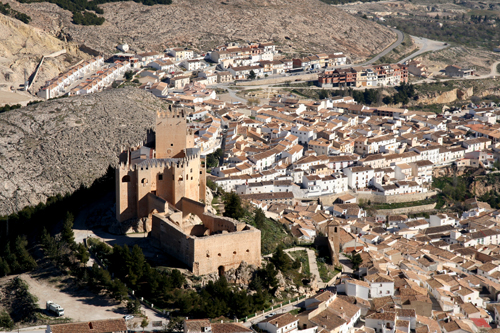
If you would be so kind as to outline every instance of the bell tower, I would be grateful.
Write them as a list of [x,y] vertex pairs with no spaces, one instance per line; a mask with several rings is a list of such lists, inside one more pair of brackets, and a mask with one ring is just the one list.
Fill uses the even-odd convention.
[[340,245],[340,225],[336,220],[332,221],[328,224],[328,241],[330,249],[331,257],[332,262],[334,266],[338,266],[340,263],[339,259]]

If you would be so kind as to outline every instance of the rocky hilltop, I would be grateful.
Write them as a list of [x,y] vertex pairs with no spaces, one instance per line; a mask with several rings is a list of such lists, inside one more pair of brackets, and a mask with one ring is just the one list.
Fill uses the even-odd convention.
[[35,205],[50,196],[60,193],[72,192],[82,184],[89,185],[97,178],[104,175],[109,165],[116,165],[120,147],[145,141],[147,129],[154,127],[155,110],[166,109],[166,105],[150,93],[136,89],[114,89],[95,94],[53,100],[0,114],[0,203],[0,215],[16,212],[27,205]]
[[172,5],[146,6],[132,1],[108,3],[99,6],[104,10],[105,23],[101,26],[76,26],[71,23],[71,13],[61,9],[54,4],[39,2],[28,4],[20,4],[13,0],[7,0],[15,9],[33,16],[32,24],[102,52],[111,52],[118,43],[128,43],[133,50],[159,50],[173,46],[188,46],[200,50],[208,50],[214,46],[230,41],[275,41],[284,52],[319,52],[344,51],[355,59],[367,57],[382,50],[395,41],[396,37],[392,31],[378,24],[352,16],[341,10],[317,0],[174,0]]
[[75,63],[79,60],[89,58],[90,56],[78,50],[78,46],[73,43],[66,43],[56,38],[47,32],[7,16],[0,14],[0,90],[18,89],[20,84],[24,83],[24,70],[27,71],[28,76],[32,74],[41,58],[50,54],[65,49],[67,53],[57,57],[51,58],[46,58],[38,77],[34,87],[34,92],[48,80],[56,76],[70,65]]

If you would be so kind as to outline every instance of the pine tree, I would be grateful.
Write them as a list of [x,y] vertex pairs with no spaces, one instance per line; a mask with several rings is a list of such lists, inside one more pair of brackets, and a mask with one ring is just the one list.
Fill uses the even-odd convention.
[[241,199],[238,194],[237,194],[233,192],[230,192],[226,194],[224,201],[224,216],[233,218],[234,219],[238,219],[244,216],[244,210],[241,204]]
[[62,239],[65,242],[71,247],[75,246],[75,242],[74,233],[72,229],[74,221],[74,217],[73,217],[72,213],[68,212],[67,211],[65,220],[63,224],[63,228],[61,233]]
[[280,244],[277,248],[271,259],[271,261],[277,269],[283,272],[286,272],[291,269],[292,263],[292,261],[290,257],[284,252],[283,248],[284,247]]
[[75,254],[78,260],[84,264],[86,267],[86,265],[90,258],[90,255],[86,247],[81,243],[76,247],[76,249]]
[[10,268],[6,260],[5,260],[0,257],[0,277],[5,276],[9,274],[10,274]]
[[19,263],[21,271],[28,271],[32,270],[37,267],[36,262],[25,247],[29,244],[24,236],[18,236],[15,241],[14,252]]
[[20,272],[21,268],[21,267],[16,256],[11,250],[10,242],[6,242],[3,253],[3,257],[4,259],[7,263],[10,268],[12,273]]
[[266,218],[265,213],[260,208],[255,211],[254,221],[256,226],[260,229],[264,226]]

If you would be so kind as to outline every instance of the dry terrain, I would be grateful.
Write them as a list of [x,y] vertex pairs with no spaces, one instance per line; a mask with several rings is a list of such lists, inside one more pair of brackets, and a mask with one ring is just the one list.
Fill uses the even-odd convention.
[[71,13],[61,9],[54,4],[46,3],[18,4],[15,0],[7,0],[16,10],[24,12],[33,17],[32,25],[39,27],[56,35],[61,35],[99,51],[112,52],[117,44],[127,42],[135,51],[152,49],[159,50],[173,46],[189,46],[199,50],[206,50],[216,45],[231,41],[259,41],[272,40],[279,44],[283,52],[316,52],[345,51],[355,58],[364,58],[381,51],[397,39],[395,34],[388,29],[368,21],[353,17],[339,9],[316,0],[223,0],[174,0],[172,5],[147,6],[130,1],[110,3],[102,5],[106,22],[101,26],[76,26],[71,23]]
[[35,205],[50,196],[60,193],[72,192],[82,184],[88,185],[105,173],[109,165],[117,165],[120,147],[129,144],[136,144],[145,140],[147,130],[153,127],[155,112],[166,105],[147,91],[129,88],[109,90],[99,93],[85,96],[71,97],[48,101],[23,108],[10,111],[0,114],[0,197],[0,215],[15,212],[28,205]]
[[[17,91],[24,82],[24,71],[26,70],[28,77],[33,73],[42,56],[46,56],[54,52],[66,49],[67,53],[63,55],[53,58],[47,58],[43,64],[35,85],[34,86],[35,90],[42,85],[48,80],[56,76],[70,65],[82,59],[89,58],[89,55],[78,50],[77,44],[71,43],[66,43],[56,38],[49,33],[30,25],[27,25],[15,19],[0,14],[0,91],[10,92]],[[14,104],[31,99],[29,95],[21,93],[14,95],[4,93],[0,98],[0,106],[5,103]]]

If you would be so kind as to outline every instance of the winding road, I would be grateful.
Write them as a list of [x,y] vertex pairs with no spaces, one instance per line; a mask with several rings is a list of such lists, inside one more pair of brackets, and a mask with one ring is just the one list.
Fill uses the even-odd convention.
[[397,63],[401,64],[421,54],[428,52],[432,52],[441,50],[447,48],[449,45],[446,43],[425,38],[413,36],[411,36],[414,42],[420,46],[419,49],[407,57],[406,57]]
[[[363,63],[356,66],[366,66],[371,64],[377,61],[389,53],[403,42],[404,38],[404,34],[399,30],[394,28],[388,28],[397,34],[397,40],[387,48],[383,51],[373,58]],[[348,66],[351,67],[352,65]]]

